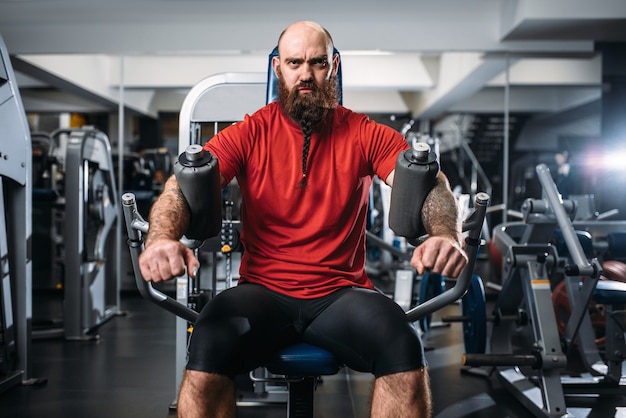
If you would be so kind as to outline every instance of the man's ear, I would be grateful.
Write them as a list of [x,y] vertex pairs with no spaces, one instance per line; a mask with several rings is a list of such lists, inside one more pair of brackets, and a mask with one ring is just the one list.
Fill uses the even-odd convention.
[[276,56],[272,57],[272,67],[275,74],[277,78],[280,78],[278,68],[280,64],[280,58]]
[[339,54],[335,53],[334,55],[333,53],[332,64],[332,75],[335,76],[336,76],[339,68],[340,58]]

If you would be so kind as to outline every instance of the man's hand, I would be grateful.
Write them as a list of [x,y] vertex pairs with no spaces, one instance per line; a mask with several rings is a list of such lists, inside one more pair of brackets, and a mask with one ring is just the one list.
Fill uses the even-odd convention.
[[197,269],[199,268],[199,262],[195,256],[193,251],[177,240],[167,239],[162,238],[151,241],[149,246],[146,247],[139,258],[139,266],[143,277],[145,281],[158,282],[165,281],[184,274],[186,267],[191,277],[195,277]]
[[448,278],[457,278],[461,273],[468,261],[467,255],[455,238],[444,236],[431,236],[415,249],[410,262],[420,275],[424,273],[426,269],[430,269],[433,273],[438,273]]

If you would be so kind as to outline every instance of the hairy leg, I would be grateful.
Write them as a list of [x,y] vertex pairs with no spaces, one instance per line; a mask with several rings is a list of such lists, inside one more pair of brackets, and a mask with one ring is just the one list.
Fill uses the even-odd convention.
[[212,417],[229,418],[235,418],[236,414],[236,407],[234,382],[228,377],[211,373],[191,370],[186,370],[181,384],[177,406],[177,416],[181,418],[208,418]]
[[432,414],[432,410],[430,386],[428,371],[426,367],[418,370],[387,375],[377,378],[374,383],[374,389],[372,397],[371,418],[393,417],[414,418],[429,418]]

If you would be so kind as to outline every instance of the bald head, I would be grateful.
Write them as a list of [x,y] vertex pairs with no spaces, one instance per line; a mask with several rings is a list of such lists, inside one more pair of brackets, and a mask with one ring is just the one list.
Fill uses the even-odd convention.
[[[278,56],[272,58],[272,66],[278,78],[287,81],[286,87],[292,88],[301,81],[315,79],[318,83],[324,79],[329,80],[335,75],[339,64],[339,55],[334,53],[333,41],[328,31],[316,22],[306,21],[298,21],[288,26],[281,34],[278,41]],[[283,75],[287,80],[283,79]]]
[[282,54],[281,50],[285,48],[282,47],[289,45],[292,47],[303,44],[303,42],[316,43],[326,49],[329,58],[332,57],[333,48],[333,41],[329,32],[318,23],[310,21],[299,21],[293,23],[286,28],[281,34],[278,41],[278,45],[279,55]]

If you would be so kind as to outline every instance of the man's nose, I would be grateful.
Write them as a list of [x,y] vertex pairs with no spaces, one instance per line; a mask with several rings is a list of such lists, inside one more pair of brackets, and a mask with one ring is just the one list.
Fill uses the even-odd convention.
[[313,79],[313,75],[312,66],[308,63],[306,63],[301,66],[301,72],[299,76],[299,80],[302,82],[308,81],[312,81]]

